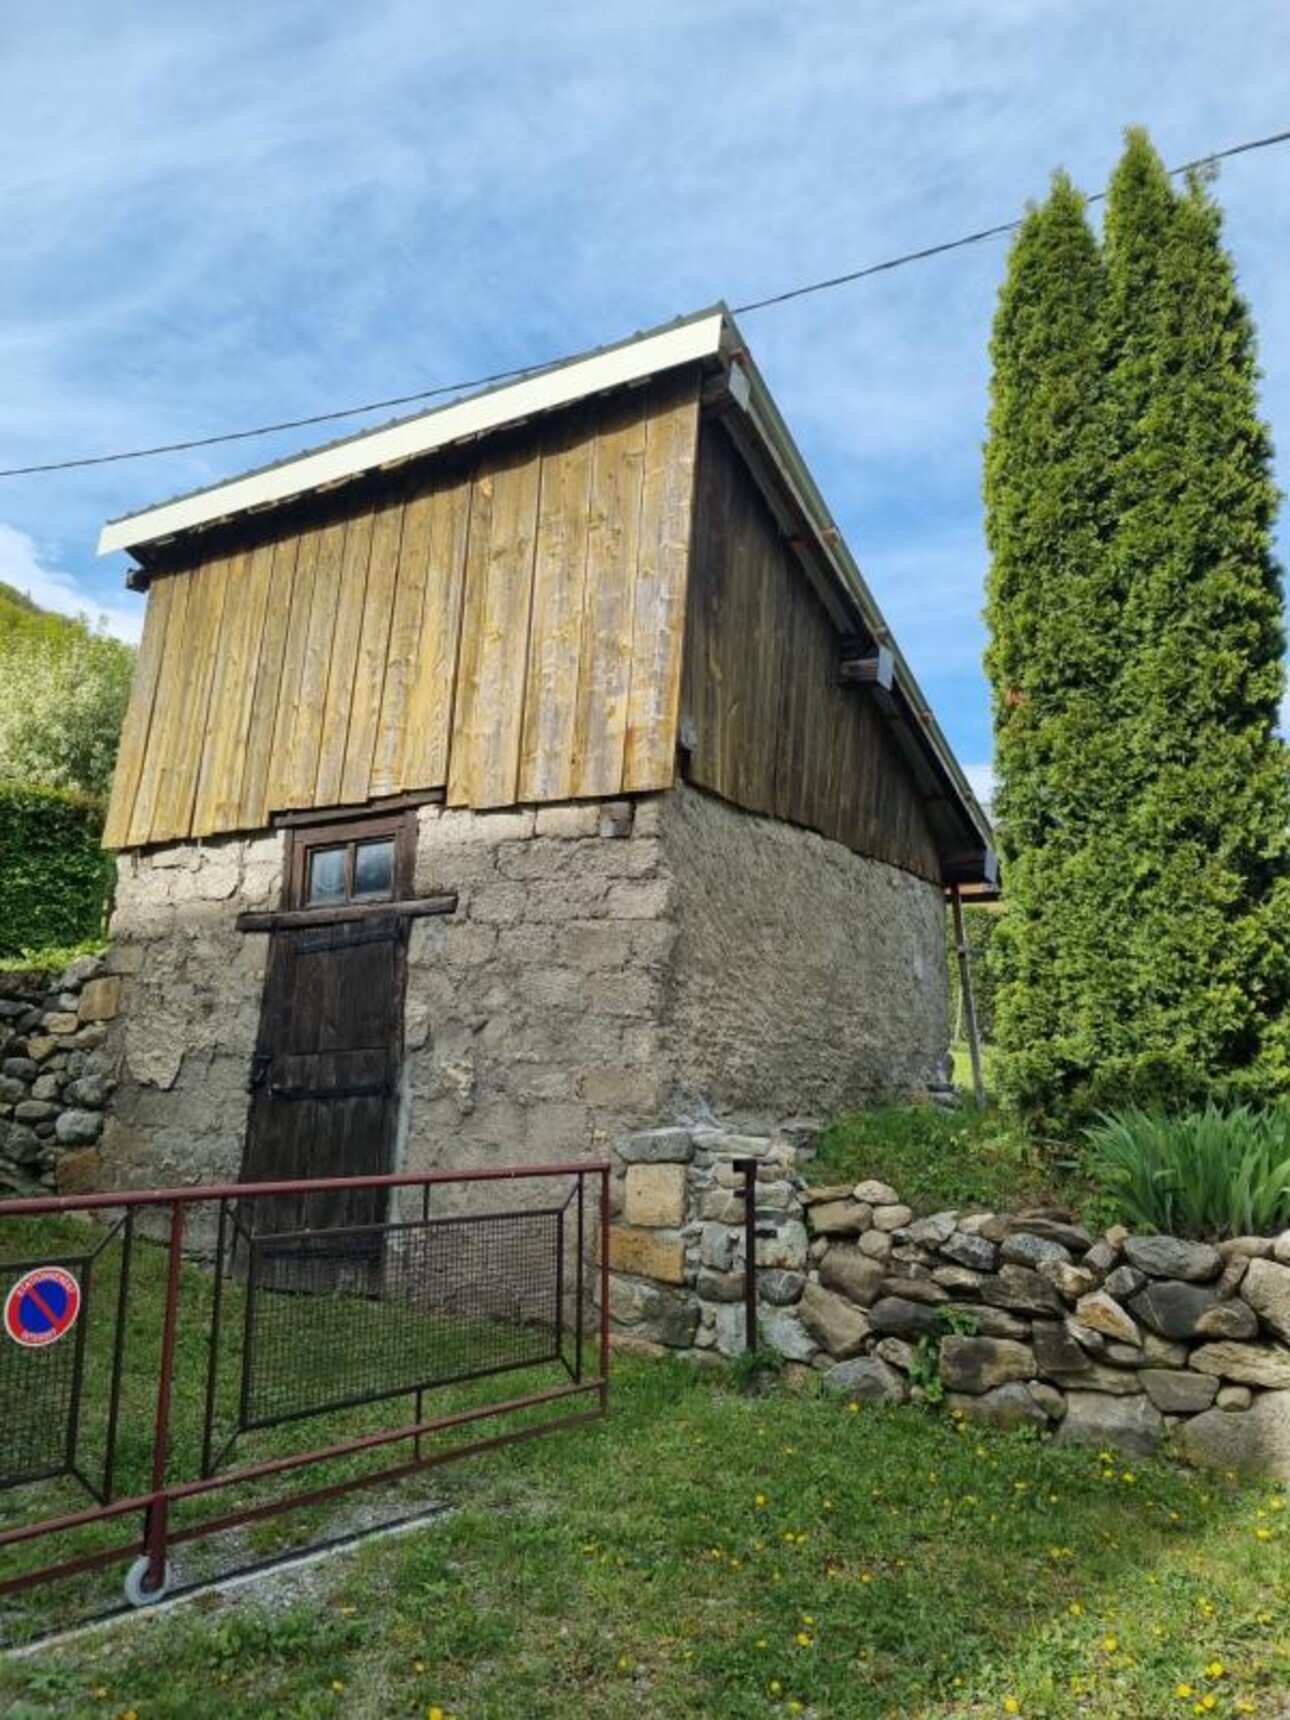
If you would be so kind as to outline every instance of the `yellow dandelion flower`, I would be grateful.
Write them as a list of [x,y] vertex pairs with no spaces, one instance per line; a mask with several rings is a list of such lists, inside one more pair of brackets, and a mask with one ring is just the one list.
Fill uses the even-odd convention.
[[628,1656],[624,1654],[619,1657],[617,1665],[619,1671],[625,1672],[631,1670],[631,1662]]
[[1200,1705],[1201,1711],[1211,1711],[1216,1707],[1217,1699],[1212,1693],[1207,1693],[1201,1700]]
[[1218,1679],[1224,1676],[1226,1669],[1223,1663],[1219,1660],[1215,1659],[1208,1664],[1205,1669],[1206,1676],[1211,1679]]
[[805,1631],[798,1631],[795,1640],[798,1647],[805,1648],[811,1647],[813,1639],[809,1633]]
[[1113,1635],[1109,1635],[1103,1638],[1102,1647],[1107,1654],[1113,1654],[1117,1652],[1119,1647],[1118,1638]]
[[766,1639],[758,1639],[755,1645],[758,1650],[766,1650],[768,1647],[768,1643]]
[[414,1674],[421,1675],[425,1673],[426,1669],[426,1664],[422,1659],[417,1659],[412,1662],[412,1670]]
[[803,1613],[800,1618],[800,1623],[804,1626],[813,1626],[815,1621],[812,1615]]
[[1013,1696],[1009,1695],[1004,1698],[1002,1704],[1004,1713],[1010,1715],[1017,1715],[1021,1712],[1019,1700]]
[[1084,1609],[1081,1603],[1077,1600],[1070,1602],[1068,1609],[1071,1616],[1075,1617],[1079,1617],[1083,1615]]
[[860,1573],[859,1580],[861,1584],[868,1584],[872,1582],[872,1574],[867,1571]]
[[427,1709],[426,1720],[445,1720],[444,1712],[440,1706],[433,1705]]
[[855,1401],[848,1402],[847,1408],[850,1413],[858,1413],[860,1407],[859,1403]]
[[1179,1683],[1176,1688],[1176,1696],[1181,1700],[1186,1700],[1191,1698],[1194,1694],[1193,1687],[1185,1683]]
[[1255,1529],[1255,1538],[1261,1541],[1266,1541],[1271,1538],[1272,1530],[1262,1526]]
[[767,1496],[761,1493],[755,1495],[754,1503],[757,1508],[765,1508],[768,1502]]
[[337,1679],[331,1680],[331,1688],[334,1693],[341,1694],[345,1691],[345,1684],[343,1680]]
[[768,1691],[773,1696],[779,1696],[782,1692],[782,1686],[779,1680],[773,1679],[768,1683]]

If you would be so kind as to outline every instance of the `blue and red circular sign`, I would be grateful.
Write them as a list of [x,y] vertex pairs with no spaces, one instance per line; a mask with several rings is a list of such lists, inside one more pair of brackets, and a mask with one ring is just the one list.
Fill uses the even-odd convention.
[[10,1289],[4,1303],[3,1322],[9,1338],[25,1348],[41,1348],[57,1342],[73,1327],[80,1312],[82,1300],[81,1285],[72,1274],[57,1266],[42,1266],[26,1273]]

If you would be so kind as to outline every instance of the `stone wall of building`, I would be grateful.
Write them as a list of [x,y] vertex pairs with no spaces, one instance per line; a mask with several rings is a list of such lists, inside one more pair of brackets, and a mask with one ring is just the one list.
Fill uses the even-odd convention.
[[[937,889],[812,834],[752,816],[685,788],[632,800],[486,812],[423,807],[418,814],[416,892],[456,891],[456,911],[410,922],[397,1169],[460,1168],[597,1156],[641,1127],[722,1107],[747,1115],[841,1108],[881,1092],[921,1090],[938,1075],[947,1037],[942,904]],[[116,1088],[98,1162],[105,1188],[232,1178],[240,1169],[269,935],[236,930],[239,913],[280,907],[285,837],[277,834],[180,844],[122,857],[105,974],[116,986],[119,1015],[109,1024],[104,1064]]]
[[620,1342],[656,1350],[735,1356],[745,1348],[743,1207],[735,1161],[757,1160],[759,1342],[795,1368],[818,1371],[823,1388],[859,1402],[922,1400],[967,1420],[1050,1431],[1059,1440],[1151,1454],[1170,1436],[1184,1457],[1220,1467],[1272,1472],[1290,1481],[1290,1233],[1210,1244],[1112,1229],[1097,1240],[1063,1212],[940,1212],[920,1217],[880,1180],[835,1187],[807,1187],[801,1171],[811,1149],[796,1130],[756,1135],[709,1126],[652,1130],[631,1138],[618,1157],[618,1218],[610,1234],[610,1312]]
[[239,1174],[248,1103],[248,1074],[257,1030],[268,938],[236,931],[235,919],[241,911],[274,908],[280,903],[284,838],[271,834],[251,839],[225,838],[121,857],[106,970],[119,982],[119,1016],[111,1023],[107,1047],[116,1086],[101,1144],[100,1186],[110,1188],[234,1180]]
[[884,1096],[924,1092],[947,1077],[949,1034],[943,891],[893,866],[862,857],[809,831],[740,811],[683,785],[663,801],[661,833],[672,888],[676,943],[665,1006],[664,1052],[675,1095],[682,1105],[697,1099],[729,1112],[765,1116],[826,1115]]
[[120,1000],[120,984],[99,958],[88,956],[75,960],[61,975],[38,970],[0,970],[0,1196],[76,1192],[97,1172],[97,1144],[103,1130],[105,1107],[112,1093],[114,1060],[105,1046]]
[[400,1168],[470,1167],[594,1156],[619,1135],[664,1113],[669,1095],[658,1032],[662,993],[675,935],[671,920],[672,890],[659,837],[659,799],[487,813],[426,807],[420,812],[417,893],[448,889],[459,893],[454,915],[415,921],[409,943]]

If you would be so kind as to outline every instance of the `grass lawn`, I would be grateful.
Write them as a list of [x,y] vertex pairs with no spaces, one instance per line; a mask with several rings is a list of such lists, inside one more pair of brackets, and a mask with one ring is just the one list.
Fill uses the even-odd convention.
[[801,1716],[1063,1716],[1278,1715],[1290,1672],[1290,1529],[1283,1491],[1008,1435],[986,1435],[916,1411],[864,1409],[784,1392],[756,1399],[678,1365],[627,1359],[618,1364],[610,1422],[464,1464],[437,1479],[457,1509],[420,1532],[336,1560],[306,1601],[273,1609],[248,1595],[185,1609],[34,1660],[0,1666],[0,1703],[11,1717],[377,1716],[512,1720],[527,1716],[739,1720]]
[[1095,1193],[1079,1176],[1072,1148],[1036,1142],[994,1107],[980,1108],[968,1100],[952,1111],[930,1103],[877,1106],[836,1120],[824,1132],[807,1174],[816,1185],[875,1177],[892,1185],[903,1199],[923,1211],[976,1204],[1015,1210],[1019,1205],[1057,1201],[1078,1207]]

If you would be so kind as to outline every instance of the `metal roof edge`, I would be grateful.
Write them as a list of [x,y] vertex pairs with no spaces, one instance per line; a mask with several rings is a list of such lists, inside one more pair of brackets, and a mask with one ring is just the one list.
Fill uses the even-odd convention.
[[607,347],[596,349],[431,410],[370,429],[106,523],[99,536],[98,554],[134,549],[236,514],[285,502],[299,495],[479,435],[599,392],[718,354],[729,322],[725,304],[719,304]]

